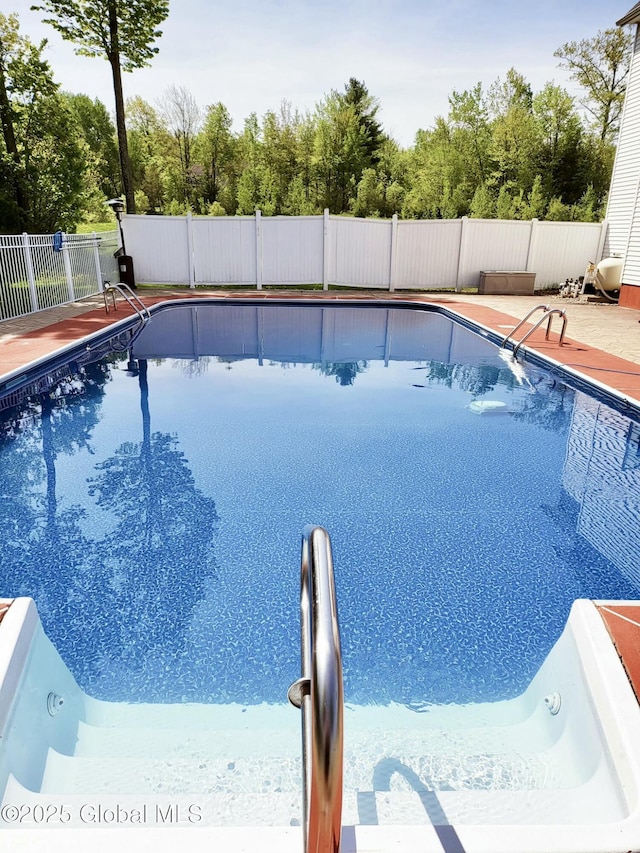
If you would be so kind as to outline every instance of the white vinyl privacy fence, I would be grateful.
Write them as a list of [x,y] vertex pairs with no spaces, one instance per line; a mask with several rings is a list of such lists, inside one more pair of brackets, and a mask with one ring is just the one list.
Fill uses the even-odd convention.
[[198,285],[292,285],[316,284],[398,290],[478,287],[480,271],[535,271],[537,288],[542,290],[583,274],[588,262],[601,260],[607,223],[588,223],[463,219],[451,220],[382,220],[351,218],[330,215],[301,217],[263,217],[258,210],[254,216],[220,217],[164,216],[125,216],[123,222],[127,250],[133,257],[138,282]]
[[61,234],[58,240],[54,239],[55,235],[20,235],[0,236],[0,320],[16,317],[70,302],[101,292],[105,280],[118,282],[118,263],[114,256],[119,246],[118,233],[114,231],[97,234],[71,235]]

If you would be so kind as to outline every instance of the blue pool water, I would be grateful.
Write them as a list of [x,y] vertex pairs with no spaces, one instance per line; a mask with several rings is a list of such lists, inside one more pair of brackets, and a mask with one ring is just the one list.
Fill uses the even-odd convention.
[[[431,703],[487,701],[512,697],[525,689],[563,628],[574,598],[639,598],[640,430],[637,421],[532,365],[513,370],[492,344],[436,312],[402,309],[246,305],[175,307],[157,314],[136,342],[132,355],[113,354],[5,410],[0,449],[0,533],[3,544],[1,595],[35,597],[46,631],[83,689],[98,698],[118,701],[283,702],[289,685],[299,674],[299,569],[301,529],[309,522],[327,527],[333,542],[347,701],[360,704],[398,702],[419,710]],[[486,401],[503,403],[500,414],[481,413]]]

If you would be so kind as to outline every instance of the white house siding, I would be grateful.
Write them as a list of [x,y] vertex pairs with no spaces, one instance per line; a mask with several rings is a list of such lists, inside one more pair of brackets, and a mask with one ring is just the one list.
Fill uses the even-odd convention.
[[614,254],[625,257],[622,282],[640,286],[640,27],[637,29],[618,142],[610,190],[607,213],[608,231],[604,252],[605,257]]
[[[640,177],[638,183],[639,188],[632,222],[630,231],[628,244],[626,252],[623,274],[623,282],[627,284],[640,285]],[[637,143],[640,149],[640,136]]]

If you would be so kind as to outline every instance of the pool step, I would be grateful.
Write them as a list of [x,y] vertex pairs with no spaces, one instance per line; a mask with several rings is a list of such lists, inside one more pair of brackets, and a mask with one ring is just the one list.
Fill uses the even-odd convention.
[[[175,793],[256,790],[299,790],[302,771],[301,755],[289,744],[280,752],[277,742],[263,742],[252,736],[225,753],[221,748],[224,744],[217,738],[168,743],[166,750],[149,751],[149,743],[142,738],[128,755],[122,744],[110,754],[107,740],[99,743],[99,750],[88,753],[86,741],[74,756],[64,755],[52,750],[48,753],[41,790],[53,793],[60,792],[104,791],[114,793]],[[556,768],[543,757],[484,753],[471,754],[409,755],[405,753],[370,756],[371,743],[367,751],[346,750],[344,764],[344,791],[385,790],[392,782],[394,787],[445,792],[464,790],[492,791],[535,790],[546,786],[565,787]]]
[[584,824],[585,802],[589,803],[591,818],[594,824],[615,819],[622,820],[627,816],[626,809],[615,796],[587,783],[584,789],[488,791],[466,790],[444,792],[422,791],[361,791],[356,794],[355,803],[347,801],[343,814],[343,824],[378,826],[392,825],[403,826],[435,825],[548,824]]
[[300,714],[289,703],[245,705],[234,703],[225,704],[181,703],[166,704],[105,702],[84,696],[84,722],[89,726],[102,727],[135,728],[161,730],[169,728],[196,730],[259,729],[267,728],[271,729],[297,727],[299,732]]
[[230,794],[255,792],[261,794],[295,792],[300,796],[302,773],[300,758],[285,758],[269,755],[248,756],[244,757],[211,758],[205,755],[178,757],[177,753],[170,757],[159,755],[152,757],[66,756],[50,749],[41,785],[41,792],[53,795],[92,793],[119,795],[163,795]]
[[[508,791],[491,791],[465,790],[444,792],[400,790],[383,791],[361,790],[346,790],[344,794],[342,823],[346,826],[409,826],[486,825],[507,823],[512,825],[547,824],[567,825],[584,823],[585,801],[589,802],[593,823],[624,819],[626,812],[622,804],[590,783],[583,789]],[[234,827],[247,826],[298,827],[302,818],[301,792],[274,791],[267,793],[241,791],[186,795],[161,793],[133,794],[93,791],[71,794],[36,793],[26,790],[11,778],[7,787],[4,802],[35,806],[39,803],[55,814],[55,807],[64,805],[71,816],[70,826],[163,826]]]
[[177,728],[148,728],[91,726],[81,722],[78,726],[74,755],[82,757],[118,756],[143,759],[160,756],[167,760],[171,758],[182,760],[189,758],[196,760],[206,758],[273,756],[288,758],[299,758],[301,754],[301,737],[299,721],[295,720],[295,724],[288,728],[273,728],[197,729],[184,726]]
[[[35,805],[42,806],[49,817],[49,823],[57,826],[62,823],[68,827],[118,828],[143,826],[156,828],[221,827],[300,827],[302,818],[302,801],[300,791],[273,791],[266,793],[251,791],[218,792],[214,794],[171,794],[166,792],[140,793],[131,794],[124,792],[112,793],[91,788],[83,793],[39,792],[28,791],[14,779],[10,777],[3,802],[20,804],[27,819],[22,824],[23,829],[29,828],[31,815],[39,816]],[[64,813],[65,820],[58,820]]]

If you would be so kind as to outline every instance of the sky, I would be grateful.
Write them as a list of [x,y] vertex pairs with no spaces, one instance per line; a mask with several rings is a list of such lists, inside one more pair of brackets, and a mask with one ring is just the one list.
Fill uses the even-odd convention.
[[[250,112],[278,111],[283,100],[301,112],[310,111],[332,90],[342,91],[351,76],[363,82],[379,104],[378,117],[385,131],[404,147],[412,146],[417,130],[432,128],[438,115],[447,115],[449,93],[470,89],[480,81],[485,90],[512,67],[526,78],[535,93],[552,80],[579,98],[580,91],[552,54],[564,43],[592,38],[599,31],[610,27],[634,5],[634,0],[475,0],[239,0],[170,0],[170,11],[157,44],[159,52],[149,67],[123,75],[125,98],[137,95],[157,107],[170,84],[188,89],[202,108],[221,100],[233,118],[233,130],[239,132]],[[42,13],[29,11],[32,0],[2,0],[3,12],[19,14],[21,33],[36,42],[48,38],[44,55],[63,90],[99,98],[112,113],[115,108],[109,62],[75,55],[72,43],[64,42],[50,26],[42,24]]]

